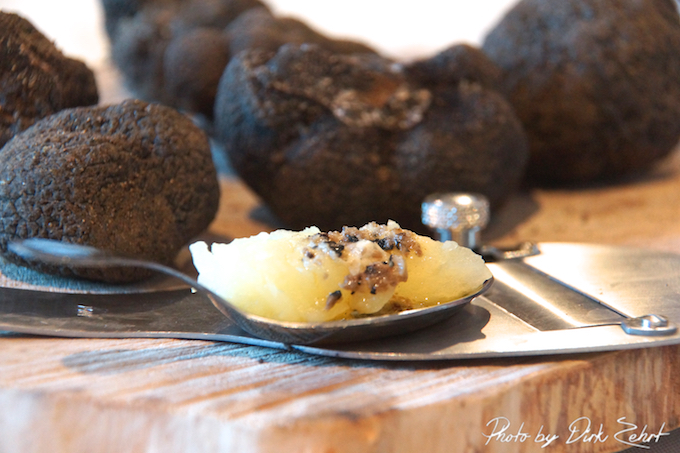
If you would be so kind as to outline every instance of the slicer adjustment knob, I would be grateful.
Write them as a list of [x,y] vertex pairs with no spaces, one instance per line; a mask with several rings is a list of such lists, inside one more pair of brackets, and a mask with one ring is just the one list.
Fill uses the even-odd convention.
[[434,230],[440,241],[452,240],[463,246],[474,249],[481,246],[480,237],[480,232],[489,223],[490,211],[488,199],[484,195],[473,193],[437,193],[427,196],[422,205],[422,222]]

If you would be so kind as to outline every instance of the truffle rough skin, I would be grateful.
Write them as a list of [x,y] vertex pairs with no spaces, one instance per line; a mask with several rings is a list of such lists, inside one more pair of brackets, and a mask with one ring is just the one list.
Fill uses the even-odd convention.
[[613,2],[594,0],[521,0],[486,37],[483,48],[492,60],[504,70],[503,90],[515,108],[527,131],[531,154],[528,176],[539,183],[570,183],[612,179],[644,170],[673,150],[680,137],[680,18],[673,0],[624,0]]
[[141,98],[160,102],[194,113],[199,113],[208,119],[212,118],[215,96],[219,80],[230,58],[240,51],[256,47],[274,50],[288,42],[298,43],[309,42],[318,44],[337,52],[374,52],[364,45],[348,41],[330,39],[313,30],[302,22],[289,18],[275,17],[263,2],[254,0],[103,0],[107,21],[107,30],[112,43],[112,58],[124,74],[126,83]]
[[305,43],[318,45],[332,52],[344,54],[359,53],[376,53],[373,49],[361,43],[355,41],[329,38],[311,28],[303,22],[290,17],[278,17],[266,8],[259,7],[250,9],[242,14],[226,27],[225,32],[228,37],[231,55],[235,55],[242,51],[256,48],[274,51],[286,43],[299,44]]
[[463,81],[477,83],[489,89],[498,90],[501,86],[503,71],[494,63],[489,58],[482,50],[467,44],[455,44],[428,59],[415,61],[406,66],[405,69],[410,77],[422,84],[439,86],[443,87],[456,85]]
[[[186,117],[167,107],[131,100],[114,106],[69,109],[40,121],[11,140],[0,153],[0,253],[11,261],[27,265],[6,249],[11,240],[39,237],[93,246],[123,254],[171,264],[182,247],[207,227],[216,214],[219,198],[219,187],[206,135]],[[148,276],[147,272],[120,268],[95,270],[27,264],[44,272],[111,282],[135,281]]]
[[169,103],[179,109],[190,112],[199,113],[208,118],[212,117],[215,97],[220,78],[230,58],[228,41],[225,35],[221,30],[204,27],[200,27],[179,36],[169,42],[166,48],[163,60],[163,79],[165,96]]
[[[421,230],[420,203],[431,192],[466,191],[485,193],[497,207],[517,188],[522,178],[528,154],[524,132],[510,105],[500,94],[474,80],[493,80],[493,63],[468,65],[461,60],[476,61],[474,49],[454,49],[432,58],[449,59],[450,64],[422,61],[413,65],[434,67],[439,75],[432,80],[457,80],[457,83],[432,83],[415,67],[405,68],[377,55],[339,55],[313,45],[284,45],[276,53],[257,50],[243,52],[232,59],[221,80],[216,101],[215,131],[234,168],[248,185],[254,189],[284,223],[293,228],[315,225],[327,230],[374,221],[383,222],[392,219],[412,230]],[[449,74],[452,68],[461,75]]]
[[[197,29],[222,30],[244,11],[257,6],[264,7],[260,0],[137,0],[103,0],[108,33],[112,46],[112,59],[121,70],[129,87],[140,97],[147,100],[159,101],[172,106],[178,106],[172,93],[168,93],[166,86],[166,72],[173,74],[175,69],[166,65],[166,50],[174,39],[183,39],[184,35]],[[206,50],[191,46],[188,53],[170,57],[173,61],[182,62],[182,58],[187,57],[192,59],[181,64],[190,64],[196,57],[190,53],[197,50],[204,54]],[[212,70],[215,62],[200,60]],[[200,80],[201,66],[192,67]],[[174,50],[186,49],[186,45],[176,44]],[[200,109],[211,112],[212,105]],[[179,86],[176,81],[174,87]]]
[[15,14],[0,12],[0,148],[13,136],[29,127],[37,120],[67,108],[79,106],[93,105],[98,102],[98,94],[93,73],[82,62],[65,57],[58,49],[27,20]]

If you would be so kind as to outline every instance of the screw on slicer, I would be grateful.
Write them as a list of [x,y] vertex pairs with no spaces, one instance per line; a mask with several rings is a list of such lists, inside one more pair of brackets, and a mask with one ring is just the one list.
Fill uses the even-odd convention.
[[488,224],[489,216],[489,202],[483,195],[471,193],[439,193],[428,196],[422,203],[422,222],[426,225],[435,230],[440,241],[452,240],[463,246],[474,249],[479,246],[480,231]]
[[[487,262],[520,259],[539,254],[540,250],[536,244],[531,242],[523,242],[512,248],[504,249],[492,246],[482,245],[480,238],[482,229],[489,223],[490,213],[488,200],[482,194],[468,193],[436,193],[427,197],[422,204],[422,223],[434,230],[436,239],[441,241],[452,240],[463,246],[473,249],[483,257]],[[678,329],[664,315],[649,314],[633,318],[629,317],[619,324],[628,335],[654,336],[674,335]]]
[[434,230],[436,238],[441,241],[452,240],[461,245],[472,249],[483,256],[486,261],[494,261],[523,258],[541,253],[537,245],[531,242],[524,242],[508,249],[481,245],[481,230],[487,226],[490,218],[490,209],[488,200],[483,194],[456,192],[454,193],[435,193],[426,197],[421,206],[422,210],[422,223]]
[[628,318],[621,323],[621,327],[628,335],[659,336],[671,335],[677,332],[677,327],[669,322],[668,318],[662,315],[652,314],[642,316],[633,318]]

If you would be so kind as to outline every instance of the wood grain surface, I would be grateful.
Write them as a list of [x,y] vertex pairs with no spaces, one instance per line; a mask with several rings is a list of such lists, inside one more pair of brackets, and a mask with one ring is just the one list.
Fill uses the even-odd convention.
[[[666,433],[680,425],[679,346],[576,356],[430,363],[387,364],[330,359],[253,347],[199,341],[58,339],[7,335],[0,337],[0,452],[215,452],[230,451],[263,453],[284,451],[317,452],[612,452],[626,448],[614,434],[635,424],[639,433]],[[516,207],[515,213],[501,213],[492,229],[505,232],[495,238],[499,243],[525,239],[635,244],[680,252],[680,200],[678,160],[673,157],[653,176],[617,186],[572,191],[534,191],[519,195],[507,207]],[[239,237],[274,228],[257,198],[235,178],[223,178],[221,208],[210,232],[218,236]],[[513,436],[487,438],[501,416],[511,424],[506,434],[528,434],[525,441]],[[559,435],[548,447],[541,449],[540,434]],[[582,438],[570,433],[570,426],[583,434],[589,419],[592,432]]]
[[[304,451],[313,452],[513,452],[542,451],[538,433],[559,435],[547,451],[603,452],[620,450],[624,446],[614,439],[615,433],[627,427],[617,420],[648,426],[647,432],[667,431],[678,424],[678,394],[668,390],[677,389],[678,349],[669,347],[551,359],[513,359],[485,362],[430,364],[385,364],[342,361],[251,347],[193,341],[157,340],[78,340],[11,337],[2,339],[0,390],[0,452],[219,452],[223,451],[256,452]],[[510,421],[509,434],[528,433],[531,437],[524,442],[485,438],[493,431],[487,424],[500,416]],[[596,434],[602,425],[607,441],[570,440],[569,425],[585,430],[586,416]]]

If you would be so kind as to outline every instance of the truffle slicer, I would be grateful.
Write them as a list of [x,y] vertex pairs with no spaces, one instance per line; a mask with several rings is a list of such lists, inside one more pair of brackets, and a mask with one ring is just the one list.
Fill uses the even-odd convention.
[[[159,337],[222,341],[301,351],[312,354],[353,359],[397,361],[442,360],[548,355],[640,348],[680,343],[680,336],[676,327],[680,322],[680,255],[627,247],[568,243],[526,243],[514,250],[501,250],[481,245],[479,238],[482,227],[473,221],[489,216],[454,206],[466,221],[440,225],[440,229],[477,229],[473,231],[450,231],[463,243],[471,245],[484,255],[494,276],[493,286],[485,293],[462,305],[455,315],[417,331],[387,337],[324,345],[304,345],[264,339],[247,333],[222,314],[204,294],[186,290],[137,294],[118,294],[104,295],[49,293],[0,287],[0,330],[51,336],[100,338]],[[470,206],[481,206],[471,198],[466,201]],[[448,212],[449,219],[458,217]]]
[[[230,320],[244,331],[264,341],[300,345],[321,344],[337,344],[385,337],[414,331],[425,328],[456,314],[462,307],[490,288],[493,278],[483,283],[477,291],[461,298],[437,305],[374,316],[369,316],[353,319],[322,322],[285,322],[259,316],[243,311],[191,277],[173,268],[154,262],[117,255],[107,251],[83,245],[39,238],[33,238],[10,243],[8,247],[11,252],[28,261],[80,268],[111,268],[122,267],[148,269],[174,278],[186,284],[195,292],[203,294],[221,314]],[[141,330],[137,328],[128,329],[122,328],[119,336],[134,336]],[[37,328],[46,328],[46,322],[38,320]],[[65,299],[74,295],[66,293],[60,296]],[[116,309],[114,305],[108,309],[108,313]],[[142,294],[138,293],[132,296],[142,298]],[[27,333],[39,333],[35,331],[23,330]],[[66,335],[68,328],[59,332]],[[93,308],[85,313],[95,313]],[[2,329],[2,318],[0,318],[0,329]]]

